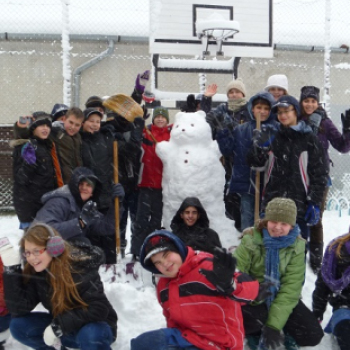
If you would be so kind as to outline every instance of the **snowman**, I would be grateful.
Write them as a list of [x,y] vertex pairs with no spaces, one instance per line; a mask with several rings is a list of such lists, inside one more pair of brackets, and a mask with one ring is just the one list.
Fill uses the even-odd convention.
[[170,229],[170,224],[173,217],[186,197],[198,197],[208,215],[211,228],[218,232],[223,245],[227,247],[233,244],[237,244],[237,235],[232,221],[226,218],[223,197],[223,192],[225,181],[225,170],[220,161],[221,154],[216,141],[213,140],[210,125],[205,121],[205,112],[200,111],[193,113],[178,113],[175,117],[175,121],[171,133],[170,140],[157,143],[156,152],[163,163],[163,176],[162,180],[163,198],[163,225],[166,229]]

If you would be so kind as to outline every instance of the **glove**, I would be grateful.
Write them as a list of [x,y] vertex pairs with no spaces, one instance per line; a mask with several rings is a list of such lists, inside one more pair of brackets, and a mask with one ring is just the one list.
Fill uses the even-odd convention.
[[148,110],[143,104],[142,108],[144,113],[143,115],[143,119],[146,120],[150,117],[150,113],[148,113]]
[[256,302],[260,302],[266,300],[270,295],[271,297],[272,293],[269,288],[275,284],[271,282],[264,282],[259,284],[259,288],[258,295],[255,300]]
[[342,113],[341,116],[341,120],[343,128],[343,131],[350,131],[350,109],[349,109],[345,111],[345,114]]
[[209,282],[211,282],[221,294],[227,295],[231,295],[234,290],[233,279],[233,275],[235,271],[236,264],[236,260],[231,253],[227,253],[226,249],[222,248],[215,247],[214,249],[213,270],[200,269],[199,272],[205,276]]
[[320,114],[316,113],[312,113],[309,118],[309,123],[311,127],[313,130],[314,134],[317,134],[319,129],[320,124],[322,120],[322,116]]
[[267,326],[264,326],[262,330],[262,337],[266,348],[276,349],[277,347],[283,343],[283,336],[282,336],[280,331],[274,329]]
[[314,310],[312,311],[314,315],[319,322],[320,324],[323,320],[323,313],[322,311]]
[[47,326],[44,332],[43,337],[44,341],[47,346],[52,346],[58,349],[61,344],[61,342],[59,338],[55,333],[53,330],[53,328],[50,324],[49,326]]
[[21,261],[21,257],[19,251],[14,249],[12,245],[7,237],[4,237],[0,239],[0,255],[4,266],[11,266],[20,265]]
[[138,92],[144,93],[146,85],[149,80],[150,76],[150,72],[151,71],[147,70],[141,74],[138,74],[135,83],[135,87]]
[[273,140],[277,131],[275,128],[267,125],[262,125],[261,130],[255,129],[253,131],[253,136],[252,138],[254,147],[256,148],[260,148],[262,150],[266,152],[270,150],[270,147]]
[[100,218],[100,213],[98,212],[96,203],[91,200],[84,204],[80,214],[79,219],[84,225],[82,228],[89,225],[95,220],[99,218]]
[[310,201],[307,207],[306,213],[304,218],[308,226],[313,226],[317,224],[320,219],[320,208],[316,205],[311,202]]
[[123,186],[119,183],[112,185],[112,199],[119,198],[121,202],[122,201],[125,195],[125,192]]
[[33,145],[29,142],[22,147],[21,151],[21,155],[27,164],[32,165],[36,163],[36,158],[35,149]]

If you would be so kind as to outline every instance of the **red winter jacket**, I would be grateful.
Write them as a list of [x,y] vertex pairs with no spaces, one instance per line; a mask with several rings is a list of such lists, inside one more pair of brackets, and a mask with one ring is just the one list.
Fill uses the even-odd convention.
[[158,189],[162,189],[162,177],[163,165],[161,159],[157,156],[155,151],[156,143],[153,139],[149,132],[151,133],[157,142],[166,141],[170,139],[171,126],[160,128],[152,124],[148,126],[144,129],[143,136],[143,145],[142,143],[143,153],[140,174],[139,187],[148,187]]
[[241,303],[254,300],[258,293],[259,283],[245,274],[235,273],[234,277],[236,288],[232,295],[233,299],[224,296],[220,296],[214,286],[203,275],[199,273],[199,269],[213,270],[212,254],[203,252],[195,251],[188,246],[188,255],[180,269],[177,277],[172,279],[161,277],[157,286],[157,295],[169,328],[176,328],[180,330],[182,335],[187,341],[203,350],[243,350],[244,333],[243,320],[241,312]]

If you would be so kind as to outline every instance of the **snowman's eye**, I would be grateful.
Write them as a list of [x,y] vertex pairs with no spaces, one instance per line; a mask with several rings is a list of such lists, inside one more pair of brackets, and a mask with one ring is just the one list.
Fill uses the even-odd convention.
[[180,125],[176,125],[176,128],[180,127],[178,126]]
[[194,124],[191,124],[192,127],[194,127]]

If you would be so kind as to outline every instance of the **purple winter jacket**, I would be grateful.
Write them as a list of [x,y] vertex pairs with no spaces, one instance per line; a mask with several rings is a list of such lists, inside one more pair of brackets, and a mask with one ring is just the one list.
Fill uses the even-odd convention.
[[[346,132],[341,134],[333,123],[332,120],[327,117],[324,111],[318,110],[314,112],[322,114],[322,119],[317,136],[324,150],[325,157],[327,170],[329,171],[330,160],[329,155],[328,149],[330,144],[334,147],[333,148],[342,153],[346,153],[350,151],[350,132]],[[303,117],[302,120],[305,120],[308,124],[308,117]]]

